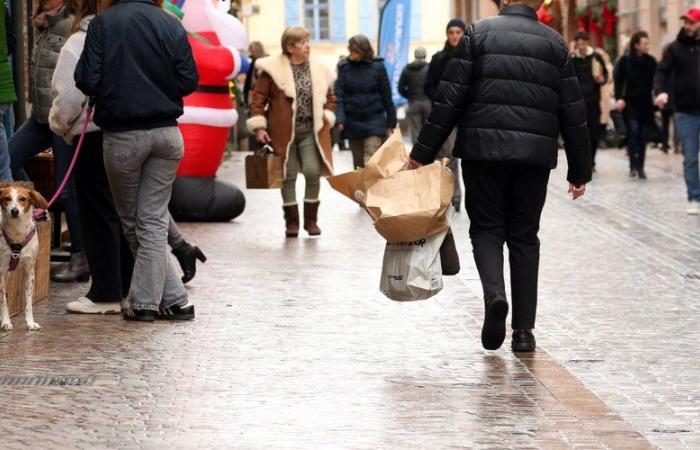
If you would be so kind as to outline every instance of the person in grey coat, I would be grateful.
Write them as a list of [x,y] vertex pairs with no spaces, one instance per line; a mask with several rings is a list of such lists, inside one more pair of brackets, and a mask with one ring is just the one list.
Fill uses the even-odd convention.
[[431,109],[431,101],[424,91],[424,87],[427,77],[429,68],[426,58],[427,54],[425,48],[419,47],[414,52],[415,60],[411,63],[407,64],[403,70],[399,82],[398,89],[400,94],[408,100],[408,118],[411,128],[413,144],[415,144],[419,133],[422,126],[426,121]]

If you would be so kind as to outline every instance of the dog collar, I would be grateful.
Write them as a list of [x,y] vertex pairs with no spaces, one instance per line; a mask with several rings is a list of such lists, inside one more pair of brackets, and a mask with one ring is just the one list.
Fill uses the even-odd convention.
[[2,234],[4,239],[11,251],[11,255],[9,263],[9,271],[14,271],[17,267],[19,263],[20,259],[20,254],[23,249],[31,240],[34,236],[36,232],[36,228],[34,226],[31,231],[27,235],[22,243],[13,243],[9,237],[5,229],[2,229]]

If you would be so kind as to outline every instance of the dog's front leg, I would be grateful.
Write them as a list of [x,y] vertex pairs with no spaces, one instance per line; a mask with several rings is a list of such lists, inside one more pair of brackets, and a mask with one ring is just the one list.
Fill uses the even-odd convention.
[[0,277],[0,295],[2,296],[2,300],[0,304],[0,312],[1,320],[0,329],[4,331],[12,330],[12,326],[10,318],[6,295],[6,274],[2,274]]
[[33,314],[33,305],[34,283],[35,274],[34,269],[34,264],[30,264],[28,260],[22,264],[24,274],[24,282],[25,306],[25,317],[27,329],[31,331],[38,331],[41,327],[34,321]]

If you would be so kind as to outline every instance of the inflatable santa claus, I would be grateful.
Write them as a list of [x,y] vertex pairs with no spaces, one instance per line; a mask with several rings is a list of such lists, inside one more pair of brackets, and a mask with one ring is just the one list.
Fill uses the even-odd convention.
[[242,213],[245,206],[245,199],[241,191],[234,186],[216,180],[215,175],[221,163],[230,130],[236,124],[238,117],[230,94],[229,81],[248,68],[248,60],[238,52],[247,46],[247,37],[244,27],[236,18],[221,10],[231,6],[223,3],[221,9],[217,0],[181,0],[166,6],[168,10],[182,18],[184,27],[189,33],[189,40],[199,75],[199,85],[196,92],[184,98],[184,114],[177,120],[184,140],[185,152],[179,166],[173,188],[170,210],[175,220],[194,221],[229,221]]

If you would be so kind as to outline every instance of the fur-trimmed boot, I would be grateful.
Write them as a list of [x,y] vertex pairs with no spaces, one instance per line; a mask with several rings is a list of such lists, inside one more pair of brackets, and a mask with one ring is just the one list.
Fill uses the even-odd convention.
[[283,206],[285,223],[286,227],[286,237],[297,237],[299,233],[299,223],[300,225],[298,205],[293,205]]
[[304,228],[310,236],[317,236],[321,234],[321,229],[317,226],[318,216],[318,211],[320,202],[304,202]]

